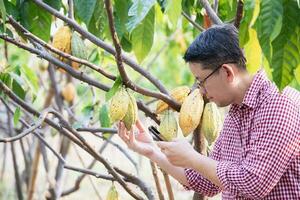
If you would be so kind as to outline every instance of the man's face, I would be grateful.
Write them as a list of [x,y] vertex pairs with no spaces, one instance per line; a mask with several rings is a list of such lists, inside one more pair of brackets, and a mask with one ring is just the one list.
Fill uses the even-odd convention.
[[191,71],[199,83],[200,83],[199,86],[203,95],[205,95],[209,101],[211,101],[215,103],[220,107],[228,106],[228,105],[232,103],[233,99],[231,97],[230,79],[228,79],[226,69],[223,65],[219,66],[216,66],[216,68],[212,70],[210,69],[203,69],[200,63],[189,63],[189,66]]

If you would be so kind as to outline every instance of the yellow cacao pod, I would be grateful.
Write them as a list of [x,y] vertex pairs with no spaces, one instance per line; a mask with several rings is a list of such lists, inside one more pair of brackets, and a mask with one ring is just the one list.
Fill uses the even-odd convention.
[[181,129],[184,136],[186,136],[194,130],[195,130],[198,125],[199,125],[201,117],[203,110],[204,101],[199,89],[196,89],[190,93],[185,99],[181,107],[179,115],[179,125]]
[[[170,96],[173,98],[181,105],[186,97],[187,97],[190,92],[190,88],[187,86],[180,86],[176,88],[175,88],[170,92]],[[169,108],[168,104],[161,100],[159,100],[157,104],[156,111],[157,115],[158,114],[168,109]]]
[[63,88],[61,93],[64,99],[65,100],[70,103],[71,102],[73,101],[76,93],[76,90],[73,84],[74,83],[69,83]]
[[128,109],[130,98],[125,88],[121,87],[121,89],[112,97],[109,108],[109,113],[112,123],[120,120],[124,118]]
[[112,185],[108,191],[106,198],[106,200],[119,200],[119,195],[117,191],[115,186],[114,185],[113,183]]
[[209,145],[211,145],[216,139],[217,138],[222,126],[221,117],[221,115],[216,104],[212,102],[210,102],[205,105],[203,113],[201,128],[201,133],[203,133]]
[[71,40],[72,34],[70,28],[68,26],[64,26],[60,28],[59,28],[55,34],[54,33],[53,40],[53,46],[58,49],[66,53],[71,53]]
[[133,95],[129,93],[128,92],[129,98],[129,102],[127,111],[125,117],[122,119],[124,123],[126,128],[128,129],[126,130],[131,130],[132,126],[133,125],[135,124],[137,119],[138,109],[136,101]]
[[178,124],[175,116],[174,111],[173,111],[169,109],[165,111],[162,114],[161,122],[160,123],[159,130],[161,134],[167,141],[171,141],[173,139],[177,137],[178,129]]
[[[59,28],[53,36],[53,41],[52,43],[53,47],[54,47],[66,53],[71,54],[71,42],[72,34],[71,30],[68,26],[64,26],[60,28]],[[59,56],[58,58],[62,61],[68,64],[69,60],[63,57]],[[59,68],[57,69],[61,72],[65,72],[65,70],[61,68]]]

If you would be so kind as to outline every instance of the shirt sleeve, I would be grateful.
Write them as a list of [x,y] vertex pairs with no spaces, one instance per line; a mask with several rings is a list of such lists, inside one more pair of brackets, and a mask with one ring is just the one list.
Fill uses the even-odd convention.
[[270,102],[266,107],[260,111],[262,113],[257,117],[261,117],[260,124],[256,124],[260,127],[255,130],[257,131],[251,133],[250,145],[245,159],[241,163],[222,161],[217,164],[217,174],[224,189],[229,191],[234,194],[239,194],[246,197],[256,199],[260,199],[266,196],[273,189],[292,162],[299,156],[300,144],[300,117],[299,108],[285,98],[281,98],[281,100],[275,100],[275,102]]
[[[195,170],[191,169],[185,169],[185,174],[187,178],[188,181],[188,185],[183,185],[186,190],[193,190],[198,193],[200,193],[206,196],[210,196],[208,197],[214,196],[220,192],[221,191],[220,188],[207,179],[205,178],[199,173]],[[220,159],[220,155],[221,145],[220,146],[221,140],[220,141],[221,136],[221,134],[218,139],[217,139],[215,143],[212,151],[209,157],[215,160],[219,160]]]

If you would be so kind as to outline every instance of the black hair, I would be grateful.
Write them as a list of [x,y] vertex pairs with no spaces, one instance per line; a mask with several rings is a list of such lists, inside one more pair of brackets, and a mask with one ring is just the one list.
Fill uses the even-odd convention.
[[228,63],[234,63],[241,69],[246,69],[245,62],[246,64],[246,59],[241,48],[239,46],[239,42],[238,31],[235,26],[228,24],[224,24],[220,25],[215,25],[206,30],[199,35],[188,48],[183,58],[187,62],[200,63],[204,69],[214,69],[223,64]]

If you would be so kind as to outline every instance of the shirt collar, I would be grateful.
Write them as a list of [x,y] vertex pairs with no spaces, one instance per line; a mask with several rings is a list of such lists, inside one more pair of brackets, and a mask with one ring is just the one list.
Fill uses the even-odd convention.
[[244,98],[240,107],[245,107],[255,108],[257,105],[260,94],[263,87],[267,81],[268,80],[266,74],[264,70],[259,70],[255,75],[252,82],[250,86],[246,92]]

